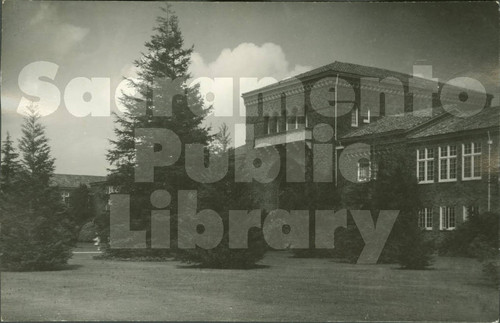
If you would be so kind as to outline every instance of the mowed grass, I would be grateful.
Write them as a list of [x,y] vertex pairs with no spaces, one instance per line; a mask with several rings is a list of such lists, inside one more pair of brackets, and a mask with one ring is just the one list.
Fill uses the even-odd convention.
[[175,261],[165,262],[94,261],[91,254],[75,254],[70,263],[72,269],[50,272],[1,273],[1,316],[4,321],[55,320],[182,320],[199,321],[227,320],[242,321],[379,321],[493,321],[498,319],[499,292],[482,280],[480,263],[472,259],[456,258],[437,258],[433,270],[421,271],[398,270],[396,265],[356,265],[337,263],[329,259],[295,259],[287,252],[269,252],[261,263],[269,267],[247,270],[221,270],[192,268]]

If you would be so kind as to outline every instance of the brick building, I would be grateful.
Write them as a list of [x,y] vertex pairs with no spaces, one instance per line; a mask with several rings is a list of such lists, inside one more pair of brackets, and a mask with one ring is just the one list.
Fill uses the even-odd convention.
[[410,113],[394,116],[387,116],[361,129],[350,132],[341,139],[344,147],[354,147],[355,149],[345,148],[348,164],[352,165],[350,177],[359,182],[369,181],[376,176],[377,164],[383,159],[398,152],[403,152],[412,173],[418,182],[419,197],[424,206],[419,213],[419,225],[429,231],[438,232],[452,230],[470,216],[476,213],[490,211],[499,212],[498,198],[499,190],[499,135],[500,107],[489,107],[472,116],[459,117],[449,113],[444,113],[434,116],[423,113]]
[[106,181],[106,177],[104,176],[76,175],[66,174],[54,174],[51,179],[51,185],[58,187],[61,195],[62,202],[68,206],[70,205],[71,201],[71,197],[74,191],[80,187],[80,185],[85,185],[89,188],[97,183]]
[[[265,165],[271,174],[268,183],[255,183],[254,194],[260,196],[259,207],[264,209],[291,208],[290,199],[284,193],[288,187],[295,186],[299,190],[307,191],[309,181],[321,186],[322,200],[330,199],[341,187],[346,177],[362,181],[369,180],[377,164],[371,162],[369,144],[376,140],[381,150],[394,149],[407,149],[409,157],[418,153],[424,159],[414,160],[415,175],[424,176],[425,180],[421,185],[423,198],[429,206],[423,213],[428,219],[432,219],[432,228],[453,228],[466,213],[486,210],[484,189],[488,188],[484,165],[485,155],[491,146],[493,156],[498,156],[498,139],[498,118],[488,114],[498,110],[491,107],[492,96],[409,75],[377,68],[339,62],[330,64],[268,86],[243,94],[246,110],[246,143],[244,153],[250,159],[266,156],[265,150],[279,151],[280,162],[275,165]],[[350,175],[339,164],[350,161],[341,156],[346,146],[364,142],[369,145],[357,147],[366,150],[367,158],[359,163],[356,159]],[[469,118],[453,117],[461,111],[471,111]],[[480,150],[481,176],[477,172],[477,157]],[[494,195],[499,186],[491,184],[490,197]],[[440,213],[447,214],[447,222],[440,223]],[[458,196],[458,190],[463,197],[460,203],[450,199]],[[272,171],[274,167],[280,167],[278,175]],[[430,221],[421,223],[431,229]],[[473,125],[465,126],[473,120],[478,120]],[[452,168],[463,173],[453,174]],[[488,145],[488,133],[493,143]],[[494,183],[495,171],[491,169]],[[442,200],[436,201],[438,195]]]

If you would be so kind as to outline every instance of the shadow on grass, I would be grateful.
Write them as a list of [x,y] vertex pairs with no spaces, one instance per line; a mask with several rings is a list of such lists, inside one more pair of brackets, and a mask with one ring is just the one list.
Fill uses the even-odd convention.
[[53,272],[62,271],[77,270],[84,266],[83,265],[75,264],[64,264],[66,265],[61,265],[53,267],[47,268],[36,268],[18,269],[14,269],[4,268],[0,269],[0,272],[21,272],[25,273],[44,272]]
[[187,264],[183,265],[177,265],[176,267],[180,269],[207,269],[228,270],[245,270],[266,269],[271,267],[269,265],[265,265],[255,264],[251,266],[241,267],[220,267],[204,265],[196,264]]

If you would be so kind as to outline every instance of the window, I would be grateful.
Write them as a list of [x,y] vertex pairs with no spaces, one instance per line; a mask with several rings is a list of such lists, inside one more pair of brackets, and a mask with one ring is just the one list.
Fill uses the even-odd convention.
[[265,116],[264,119],[264,128],[265,134],[270,134],[270,120],[269,116]]
[[108,186],[108,194],[112,194],[119,193],[119,188],[115,186]]
[[278,121],[278,117],[276,116],[272,116],[274,117],[270,117],[269,120],[268,134],[276,133],[279,132],[278,125],[279,127]]
[[359,110],[360,109],[356,108],[352,110],[351,117],[351,126],[356,127],[358,127],[359,111]]
[[476,205],[471,205],[467,206],[464,206],[463,209],[463,221],[470,219],[470,217],[474,216],[479,214],[479,207]]
[[363,123],[369,124],[370,122],[370,110],[368,108],[367,114],[367,116],[364,120],[363,118]]
[[475,143],[468,143],[462,145],[462,179],[465,180],[481,179],[481,142]]
[[432,225],[433,215],[432,208],[424,208],[420,210],[419,211],[418,215],[419,215],[418,219],[419,227],[426,230],[432,230],[433,226]]
[[434,148],[426,148],[424,149],[417,149],[417,175],[419,183],[430,183],[434,182]]
[[454,230],[456,225],[455,218],[455,208],[453,207],[443,206],[445,207],[440,207],[440,230]]
[[360,159],[358,163],[358,181],[361,182],[366,182],[370,180],[370,162],[368,159],[364,158],[362,159]]
[[287,125],[287,129],[285,130],[291,130],[298,129],[298,117],[293,114],[293,116],[288,117]]
[[69,203],[70,193],[68,192],[63,192],[61,193],[62,201],[65,205],[69,205]]
[[441,182],[452,181],[456,181],[457,175],[457,150],[455,145],[445,146],[439,147],[439,181]]

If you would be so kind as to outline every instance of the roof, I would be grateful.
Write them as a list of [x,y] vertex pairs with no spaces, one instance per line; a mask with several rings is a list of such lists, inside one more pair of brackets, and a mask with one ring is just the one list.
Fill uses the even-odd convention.
[[374,122],[353,130],[342,137],[342,139],[346,139],[371,135],[381,134],[398,131],[407,131],[430,120],[436,116],[432,114],[431,109],[425,109],[417,111],[389,116],[385,116]]
[[55,186],[63,187],[68,188],[78,188],[82,184],[89,185],[90,183],[101,182],[106,181],[106,176],[99,176],[81,175],[59,174],[54,174],[51,179],[51,184]]
[[249,95],[256,91],[260,92],[277,86],[277,85],[286,83],[296,78],[300,79],[305,78],[329,71],[333,71],[346,74],[351,74],[353,75],[370,77],[382,79],[388,77],[395,77],[403,81],[404,79],[413,78],[423,83],[436,83],[436,82],[419,77],[399,72],[397,72],[385,69],[344,62],[334,61],[334,62],[320,67],[280,81],[243,94],[243,96]]
[[480,112],[472,116],[466,117],[451,116],[437,123],[431,125],[411,134],[408,138],[420,138],[467,131],[492,128],[500,128],[500,107],[488,107],[490,108],[485,108]]

